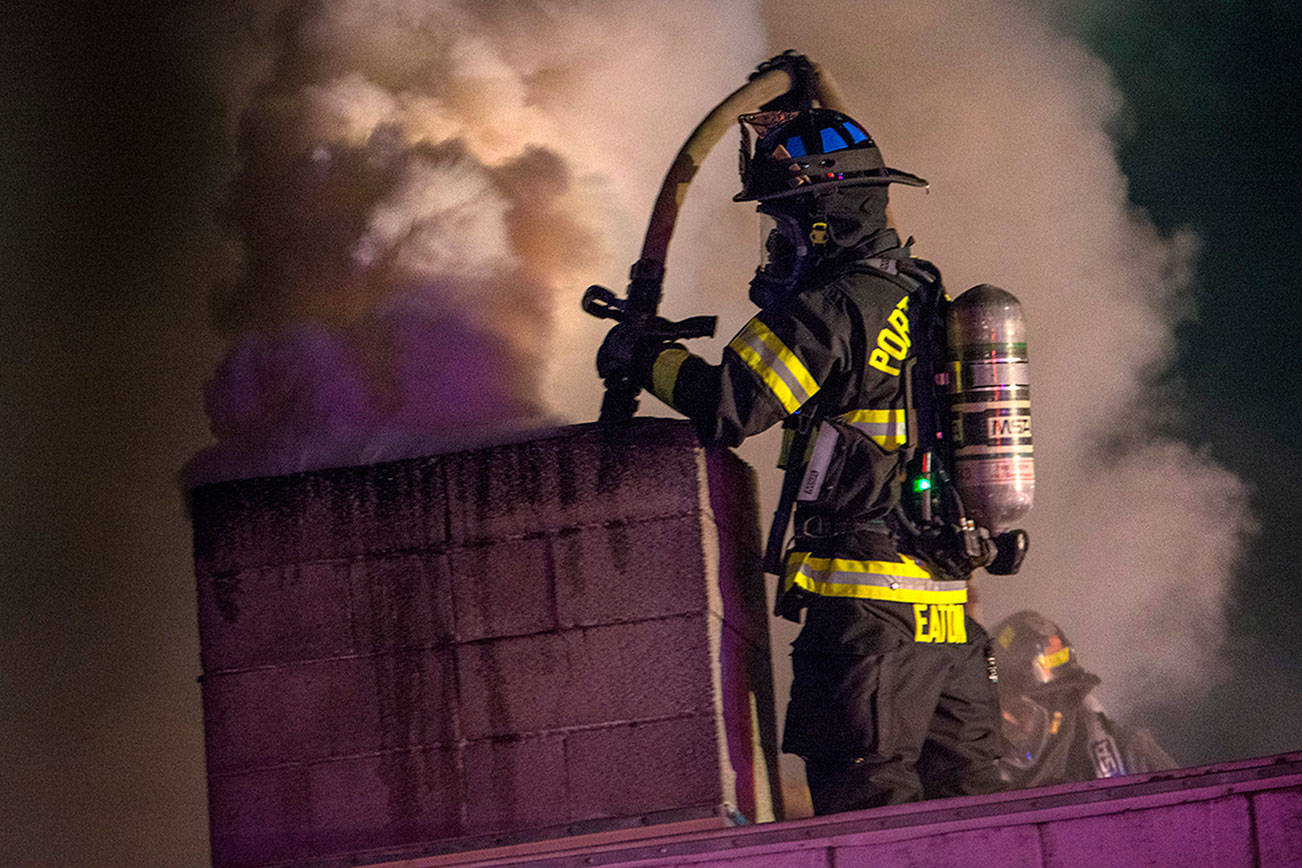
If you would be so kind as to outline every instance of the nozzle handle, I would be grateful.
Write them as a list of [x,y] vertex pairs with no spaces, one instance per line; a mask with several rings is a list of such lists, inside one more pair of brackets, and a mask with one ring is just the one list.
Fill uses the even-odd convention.
[[658,335],[670,340],[675,340],[714,336],[718,317],[709,315],[691,317],[675,322],[657,318],[656,329]]
[[610,290],[599,285],[590,285],[584,293],[581,304],[583,310],[594,317],[611,319],[622,322],[626,319],[625,303],[621,300]]

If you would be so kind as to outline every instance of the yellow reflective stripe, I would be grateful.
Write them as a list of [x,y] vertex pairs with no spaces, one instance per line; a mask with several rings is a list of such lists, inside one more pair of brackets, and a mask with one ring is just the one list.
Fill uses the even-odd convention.
[[855,427],[879,445],[888,450],[897,449],[907,443],[907,424],[905,411],[901,409],[884,409],[876,410],[862,409],[843,414],[837,418]]
[[805,562],[812,568],[820,571],[864,574],[898,578],[917,579],[935,581],[932,573],[916,559],[900,554],[897,561],[885,561],[871,560],[865,561],[837,558],[823,558],[809,557]]
[[753,318],[733,339],[728,345],[761,379],[788,413],[793,413],[819,390],[819,386],[799,358],[763,323]]
[[1043,666],[1048,669],[1054,668],[1067,662],[1070,658],[1071,648],[1067,646],[1052,654],[1046,655],[1039,655]]
[[659,399],[672,406],[674,390],[679,370],[684,361],[690,356],[689,352],[681,347],[670,347],[661,352],[655,359],[652,370],[652,391]]
[[795,379],[804,393],[804,401],[813,396],[821,388],[798,357],[766,326],[757,319],[752,320],[754,331],[768,348],[776,355],[779,362],[784,365]]
[[821,596],[846,597],[908,603],[961,604],[967,601],[966,581],[958,580],[938,580],[920,563],[911,557],[900,555],[898,561],[863,561],[835,558],[817,558],[807,553],[797,552],[792,554],[787,569],[786,586],[795,585]]
[[822,582],[811,579],[802,573],[795,576],[792,583],[818,595],[832,597],[842,597],[904,603],[949,604],[964,604],[967,599],[966,589],[951,591],[930,591],[901,588],[896,589],[874,585],[841,584],[834,582]]
[[748,366],[754,370],[777,398],[784,409],[789,413],[793,413],[798,410],[801,404],[782,380],[780,376],[767,366],[757,352],[748,345],[735,340],[729,345],[742,359]]

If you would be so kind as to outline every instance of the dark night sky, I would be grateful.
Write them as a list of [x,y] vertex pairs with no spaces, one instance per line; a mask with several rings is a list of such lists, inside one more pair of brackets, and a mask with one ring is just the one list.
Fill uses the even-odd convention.
[[[206,827],[193,586],[186,523],[175,473],[207,436],[199,389],[221,348],[207,321],[208,280],[216,239],[211,212],[229,159],[216,105],[204,90],[196,40],[183,15],[128,5],[94,21],[34,3],[24,10],[7,7],[0,33],[0,270],[0,429],[4,450],[0,516],[0,862],[190,864],[206,859]],[[1207,761],[1280,748],[1254,739],[1280,691],[1302,692],[1302,543],[1293,528],[1302,523],[1302,368],[1294,347],[1302,313],[1302,250],[1295,213],[1299,200],[1299,11],[1292,2],[1161,2],[1099,2],[1063,21],[1112,67],[1128,103],[1117,132],[1132,199],[1164,229],[1192,227],[1204,243],[1195,285],[1199,315],[1183,329],[1179,367],[1190,412],[1170,421],[1172,429],[1251,482],[1262,533],[1242,561],[1232,614],[1233,646],[1247,664],[1197,708],[1170,709],[1157,724],[1159,735]]]
[[1295,138],[1302,124],[1298,6],[1281,2],[1161,2],[1092,4],[1068,23],[1113,70],[1127,103],[1118,132],[1120,162],[1130,181],[1130,195],[1163,229],[1194,228],[1203,242],[1194,282],[1197,316],[1182,329],[1177,373],[1188,386],[1187,414],[1171,423],[1176,434],[1210,450],[1215,459],[1249,482],[1262,532],[1243,558],[1232,593],[1230,650],[1245,663],[1196,708],[1172,707],[1156,725],[1171,740],[1197,745],[1207,759],[1254,750],[1243,734],[1264,727],[1281,696],[1302,696],[1302,541],[1294,530],[1302,518],[1302,364],[1296,352],[1298,327],[1302,324],[1302,246],[1295,221],[1302,195],[1302,166]]

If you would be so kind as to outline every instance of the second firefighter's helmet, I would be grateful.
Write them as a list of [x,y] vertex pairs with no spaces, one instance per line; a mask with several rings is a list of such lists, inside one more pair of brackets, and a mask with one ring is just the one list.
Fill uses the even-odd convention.
[[1027,610],[1010,615],[991,629],[998,667],[1001,692],[1033,693],[1050,686],[1097,682],[1096,677],[1088,674],[1078,662],[1076,650],[1056,623],[1033,611]]
[[903,184],[926,187],[925,179],[886,166],[876,144],[860,124],[840,112],[824,108],[812,108],[805,111],[765,111],[740,116],[742,190],[734,196],[734,201],[764,201],[798,195],[835,186]]

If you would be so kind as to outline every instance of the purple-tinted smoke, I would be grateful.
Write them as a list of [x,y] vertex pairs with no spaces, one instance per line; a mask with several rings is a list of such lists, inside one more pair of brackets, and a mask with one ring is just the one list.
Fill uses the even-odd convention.
[[569,186],[568,169],[554,153],[532,146],[491,166],[477,159],[457,137],[434,144],[410,141],[404,128],[379,124],[362,143],[315,142],[306,153],[285,154],[285,140],[298,134],[301,118],[256,105],[245,112],[240,149],[245,162],[232,184],[225,214],[243,241],[243,274],[215,294],[217,325],[234,336],[230,351],[207,386],[205,398],[217,444],[198,455],[188,471],[191,482],[360,462],[462,444],[491,427],[500,432],[536,423],[543,416],[538,394],[543,343],[548,327],[562,248],[586,237],[587,231],[552,208]]

